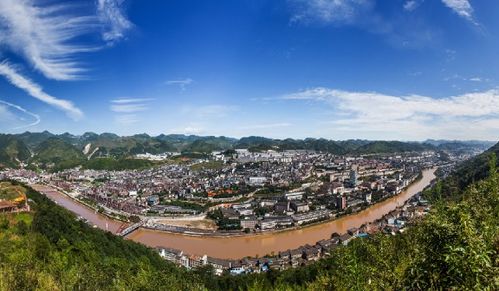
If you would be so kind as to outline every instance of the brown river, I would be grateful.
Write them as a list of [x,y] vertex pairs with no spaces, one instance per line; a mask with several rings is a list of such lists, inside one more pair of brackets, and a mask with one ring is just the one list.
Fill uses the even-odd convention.
[[[306,244],[314,244],[320,240],[329,238],[333,232],[344,233],[349,229],[378,219],[389,212],[402,205],[410,198],[426,187],[435,177],[434,173],[436,169],[423,170],[421,179],[416,181],[398,195],[373,205],[366,209],[357,213],[319,224],[292,230],[254,235],[229,237],[190,236],[181,234],[163,232],[140,228],[126,237],[130,239],[152,247],[168,247],[182,250],[190,254],[206,255],[218,258],[235,259],[247,256],[261,256],[289,249],[293,249]],[[106,217],[77,202],[65,195],[46,186],[34,186],[35,189],[45,194],[60,205],[85,218],[98,227],[115,233],[123,223]]]

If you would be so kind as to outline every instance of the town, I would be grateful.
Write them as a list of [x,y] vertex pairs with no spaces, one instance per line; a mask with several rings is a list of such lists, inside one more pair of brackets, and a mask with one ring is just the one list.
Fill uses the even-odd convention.
[[167,260],[187,269],[195,269],[204,266],[210,266],[216,275],[221,275],[225,272],[235,275],[266,272],[270,270],[284,270],[290,268],[305,266],[329,255],[335,248],[345,246],[354,239],[361,239],[366,238],[376,233],[382,233],[388,235],[395,235],[404,232],[407,225],[414,221],[423,217],[429,213],[430,205],[423,199],[419,193],[406,202],[404,205],[385,215],[381,219],[365,224],[358,228],[351,228],[344,234],[332,233],[330,239],[324,239],[319,241],[314,245],[305,245],[295,249],[282,251],[277,254],[271,254],[261,257],[247,257],[240,259],[233,260],[216,258],[205,255],[201,256],[197,255],[188,254],[181,250],[169,248],[158,248],[159,255]]
[[[163,165],[143,170],[113,171],[84,170],[76,168],[54,173],[32,171],[25,169],[8,169],[0,172],[0,179],[16,180],[30,185],[43,184],[52,187],[107,216],[134,224],[118,233],[125,236],[139,227],[178,233],[213,236],[228,236],[254,234],[285,230],[336,218],[357,212],[400,193],[420,177],[423,170],[438,167],[446,171],[470,155],[446,155],[445,159],[438,153],[433,151],[370,155],[344,156],[305,150],[252,152],[244,149],[224,152],[215,152],[207,158],[179,158],[173,153],[165,153],[159,157],[154,155],[142,155],[138,158],[159,159],[165,161]],[[405,224],[428,213],[429,206],[418,193],[400,207],[377,220],[349,230],[344,234],[332,233],[331,238],[319,241],[314,245],[305,245],[298,248],[264,256],[230,260],[189,254],[181,250],[162,247],[157,249],[162,257],[188,269],[211,264],[217,274],[228,272],[235,274],[266,271],[272,269],[283,269],[305,265],[327,255],[333,248],[348,244],[352,239],[365,237],[378,232],[393,234],[404,231]]]
[[145,227],[169,231],[224,235],[263,232],[301,226],[355,212],[399,193],[419,176],[421,170],[443,164],[437,153],[429,152],[378,155],[374,156],[340,156],[308,151],[270,151],[255,153],[243,149],[227,153],[214,152],[209,159],[193,159],[177,163],[167,163],[161,166],[139,171],[104,171],[72,169],[54,173],[38,173],[21,169],[4,171],[1,178],[17,179],[31,184],[40,183],[52,186],[102,212],[120,219],[135,222],[146,219]]

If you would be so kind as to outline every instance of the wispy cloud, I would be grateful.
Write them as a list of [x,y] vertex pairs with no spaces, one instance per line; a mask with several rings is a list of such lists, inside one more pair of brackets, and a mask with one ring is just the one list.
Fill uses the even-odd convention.
[[182,91],[185,91],[187,87],[188,86],[190,85],[195,81],[190,78],[185,78],[187,79],[175,80],[170,80],[166,81],[166,84],[169,85],[178,85]]
[[474,18],[473,15],[473,8],[468,0],[442,0],[442,2],[460,16],[468,20],[472,23],[476,25],[477,23]]
[[117,99],[111,100],[111,103],[118,104],[136,103],[143,103],[154,100],[153,98],[123,98],[121,99]]
[[424,0],[407,0],[403,5],[404,10],[409,11],[413,11],[417,9],[421,4]]
[[148,109],[147,105],[145,104],[135,103],[137,104],[117,104],[111,105],[111,109],[113,112],[120,113],[129,113],[145,111]]
[[12,84],[20,89],[24,90],[28,94],[37,99],[48,104],[66,112],[67,115],[76,120],[77,120],[83,117],[82,111],[78,108],[70,101],[62,99],[59,99],[44,92],[40,86],[29,79],[18,73],[15,67],[5,61],[0,64],[0,75],[2,75]]
[[193,126],[187,126],[187,127],[180,129],[174,130],[174,132],[177,132],[185,134],[200,134],[204,132],[204,129],[199,127]]
[[467,77],[457,74],[453,74],[455,75],[448,76],[443,79],[445,81],[455,81],[455,80],[459,81],[478,82],[489,82],[490,80],[490,79],[477,76],[471,77]]
[[117,99],[111,100],[111,103],[110,110],[117,113],[131,113],[145,111],[149,109],[148,106],[148,102],[152,100],[154,100],[150,98],[125,98],[121,99]]
[[0,99],[0,104],[13,108],[27,115],[33,119],[33,121],[27,124],[19,126],[16,126],[10,129],[19,129],[31,127],[37,125],[41,122],[41,120],[40,116],[36,114],[31,112],[24,108],[18,105],[14,104],[1,100]]
[[114,43],[125,38],[126,32],[133,28],[133,24],[128,20],[125,14],[123,6],[124,0],[98,0],[97,7],[98,14],[100,21],[104,24],[104,29],[102,35],[103,40],[110,44]]
[[310,100],[327,103],[336,117],[332,120],[327,121],[336,131],[349,132],[354,135],[373,134],[379,134],[381,132],[395,136],[405,136],[410,139],[434,137],[453,138],[490,138],[495,135],[495,131],[499,117],[499,89],[442,98],[435,98],[417,95],[396,96],[370,92],[353,92],[319,87],[284,96],[280,99],[289,100]]
[[[413,48],[418,48],[428,46],[436,42],[440,34],[440,30],[430,26],[424,22],[408,15],[400,16],[400,13],[396,14],[378,9],[377,5],[377,1],[367,0],[289,0],[291,13],[290,23],[304,25],[339,26],[349,26],[361,29],[373,34],[380,35],[390,44],[396,47]],[[404,8],[407,10],[414,9],[420,4],[419,0],[405,2]]]
[[151,98],[122,98],[118,99],[110,100],[110,111],[117,113],[115,116],[115,121],[120,124],[124,125],[128,125],[136,123],[140,121],[138,113],[146,111],[149,109],[149,102],[155,99]]
[[312,22],[329,23],[353,23],[361,15],[363,11],[370,10],[372,7],[372,2],[365,0],[292,0],[291,3],[294,7],[294,13],[291,19],[292,22],[303,22],[308,23]]
[[51,5],[39,6],[32,0],[1,0],[0,5],[0,44],[23,56],[32,66],[48,78],[58,80],[71,80],[80,78],[85,69],[75,59],[76,54],[95,50],[97,47],[74,44],[75,38],[88,33],[97,28],[97,17],[89,15],[74,15],[69,12],[74,10],[72,5]]

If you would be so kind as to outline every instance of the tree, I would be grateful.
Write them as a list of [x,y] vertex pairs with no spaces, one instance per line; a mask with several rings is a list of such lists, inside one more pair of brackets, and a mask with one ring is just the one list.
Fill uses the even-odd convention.
[[17,229],[17,233],[20,235],[25,235],[28,231],[28,227],[24,220],[20,220],[16,225]]

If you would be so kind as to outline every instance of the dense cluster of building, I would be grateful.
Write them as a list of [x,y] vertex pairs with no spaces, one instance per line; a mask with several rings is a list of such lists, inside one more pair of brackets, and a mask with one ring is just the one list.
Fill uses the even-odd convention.
[[[145,218],[165,217],[172,218],[206,215],[217,222],[219,232],[258,232],[302,225],[357,211],[373,203],[399,193],[417,177],[423,168],[433,167],[440,162],[435,152],[426,152],[369,156],[340,156],[324,153],[297,150],[280,152],[268,151],[256,153],[245,150],[238,150],[229,155],[215,152],[208,159],[194,159],[184,163],[170,163],[144,170],[110,171],[85,170],[76,168],[54,173],[37,173],[26,170],[8,170],[5,175],[48,184],[63,190],[74,197],[90,201],[95,205],[120,214]],[[148,223],[148,227],[173,231],[167,226],[162,226],[157,223]],[[218,167],[202,167],[214,162],[218,163]],[[186,230],[180,227],[173,230],[182,232]],[[207,230],[189,229],[203,233]]]
[[180,250],[168,248],[158,248],[160,255],[165,259],[185,268],[192,269],[207,265],[211,266],[216,274],[220,275],[226,272],[236,275],[246,273],[255,273],[265,272],[272,269],[282,270],[305,265],[325,257],[329,256],[334,249],[346,245],[355,239],[363,239],[380,232],[390,235],[395,235],[404,231],[408,224],[413,221],[426,215],[429,211],[429,205],[419,194],[413,197],[402,206],[392,211],[376,221],[363,225],[359,228],[353,228],[342,234],[333,233],[330,238],[319,241],[314,245],[305,245],[295,249],[282,251],[275,255],[269,255],[259,258],[253,258],[249,257],[237,260],[221,259],[210,257],[206,255],[201,256],[188,254]]

